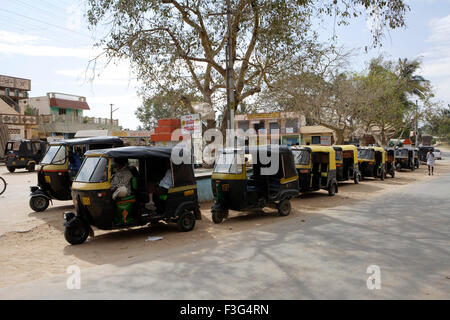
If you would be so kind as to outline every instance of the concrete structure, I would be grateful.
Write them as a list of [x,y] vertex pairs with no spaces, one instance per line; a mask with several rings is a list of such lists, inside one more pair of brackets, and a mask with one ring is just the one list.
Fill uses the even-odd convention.
[[[26,99],[20,101],[20,108],[26,110],[31,110],[37,116],[39,116],[39,135],[43,137],[50,136],[61,136],[67,138],[73,138],[77,131],[86,130],[108,130],[110,126],[110,119],[85,117],[82,112],[90,109],[85,97],[60,93],[50,92],[45,96]],[[121,130],[118,120],[113,120],[113,130]]]
[[299,113],[293,112],[274,112],[272,113],[259,113],[253,114],[235,115],[235,129],[241,129],[245,132],[250,129],[254,129],[257,134],[267,134],[268,138],[268,143],[270,143],[270,137],[274,134],[278,132],[280,137],[280,143],[286,145],[291,145],[302,144],[302,139],[300,133],[300,128],[306,125],[306,118]]
[[303,144],[320,145],[333,145],[335,140],[334,135],[334,131],[330,129],[323,126],[303,126],[300,130],[302,137]]
[[[31,80],[13,77],[2,75],[0,75],[0,99],[3,103],[0,102],[0,113],[19,113],[23,114],[20,109],[19,100],[28,98],[28,93],[31,89]],[[5,104],[15,111],[5,112],[8,109],[5,109]]]

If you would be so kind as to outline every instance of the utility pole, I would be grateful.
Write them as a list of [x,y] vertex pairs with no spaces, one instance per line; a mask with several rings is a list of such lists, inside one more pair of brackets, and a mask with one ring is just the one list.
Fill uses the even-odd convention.
[[226,78],[227,100],[227,108],[229,111],[229,118],[225,120],[229,121],[228,122],[227,129],[234,130],[234,116],[236,105],[235,107],[234,81],[233,77],[234,73],[233,51],[231,38],[232,30],[231,26],[232,12],[230,0],[226,0],[227,12],[227,24],[228,30],[226,52]]
[[415,135],[415,148],[419,147],[418,146],[418,121],[417,117],[418,113],[418,101],[416,98],[416,102],[415,119],[415,129],[414,127]]
[[118,108],[114,110],[113,109],[113,104],[110,104],[110,135],[112,135],[112,130],[113,116],[113,112],[117,111],[120,108]]

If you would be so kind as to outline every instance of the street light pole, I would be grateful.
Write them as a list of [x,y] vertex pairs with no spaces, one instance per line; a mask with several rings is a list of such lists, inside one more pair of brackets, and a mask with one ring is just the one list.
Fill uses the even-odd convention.
[[417,117],[418,109],[418,101],[416,98],[416,102],[415,119],[415,148],[419,147],[418,146],[418,121]]
[[113,116],[113,112],[117,111],[120,108],[118,108],[114,110],[113,109],[113,104],[110,104],[110,135],[112,135],[112,130]]
[[227,108],[229,111],[229,118],[225,120],[229,121],[228,122],[227,129],[234,130],[234,119],[235,107],[234,85],[234,81],[233,77],[234,71],[233,51],[231,37],[232,31],[231,24],[232,12],[230,0],[226,0],[227,12],[227,26],[228,30],[226,52],[226,78],[227,100]]

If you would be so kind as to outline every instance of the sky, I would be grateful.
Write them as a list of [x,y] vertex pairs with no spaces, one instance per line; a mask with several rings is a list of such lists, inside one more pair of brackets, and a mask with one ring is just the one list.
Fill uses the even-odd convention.
[[[124,128],[135,129],[140,124],[134,113],[142,101],[136,94],[139,83],[131,72],[127,61],[118,61],[105,67],[101,59],[97,67],[92,81],[91,62],[102,51],[92,46],[106,33],[89,31],[85,20],[86,0],[0,0],[0,74],[16,77],[31,79],[31,97],[43,96],[48,92],[59,92],[78,95],[86,97],[92,110],[84,112],[86,116],[109,118],[110,104],[114,104],[114,116]],[[430,80],[435,90],[436,99],[445,104],[450,104],[450,0],[409,0],[411,10],[406,17],[406,28],[387,31],[380,48],[370,49],[368,53],[364,53],[364,47],[372,45],[372,37],[369,30],[374,23],[363,18],[354,19],[349,26],[335,27],[330,19],[315,26],[324,42],[335,33],[338,38],[338,44],[357,53],[352,59],[350,67],[354,70],[361,70],[371,58],[383,54],[392,59],[405,58],[412,59],[420,57],[423,63],[419,74]]]

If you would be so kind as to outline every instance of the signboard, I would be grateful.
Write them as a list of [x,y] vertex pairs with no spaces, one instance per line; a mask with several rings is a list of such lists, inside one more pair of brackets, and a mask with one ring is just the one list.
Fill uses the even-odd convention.
[[0,75],[0,87],[4,87],[14,89],[18,89],[28,91],[32,90],[31,89],[31,80],[11,77]]
[[264,113],[250,114],[246,117],[248,117],[248,120],[267,119],[270,118],[279,118],[281,117],[281,113],[280,112],[277,112],[273,113]]
[[294,129],[292,128],[286,128],[286,132],[287,134],[291,134],[294,133]]
[[331,136],[321,136],[320,142],[321,140],[321,145],[331,146]]
[[189,115],[186,115],[181,117],[181,132],[183,135],[186,134],[200,134],[201,136],[202,130],[202,125],[200,117],[200,114],[193,114]]
[[140,137],[144,138],[146,137],[150,137],[152,133],[151,131],[143,130],[139,130],[137,131],[112,131],[112,136],[121,137]]

